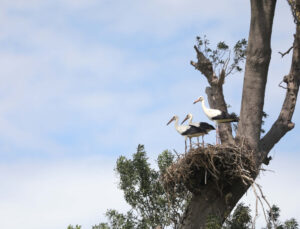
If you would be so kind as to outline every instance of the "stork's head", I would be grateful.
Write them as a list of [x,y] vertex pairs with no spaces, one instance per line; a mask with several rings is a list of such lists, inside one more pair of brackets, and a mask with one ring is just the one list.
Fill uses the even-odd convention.
[[178,116],[174,115],[171,119],[167,124],[168,125],[173,121],[178,119]]
[[188,114],[187,114],[185,118],[181,123],[182,125],[186,120],[194,118],[192,117],[194,116],[190,113]]
[[194,104],[198,102],[200,102],[204,100],[204,98],[205,97],[201,96],[192,103]]

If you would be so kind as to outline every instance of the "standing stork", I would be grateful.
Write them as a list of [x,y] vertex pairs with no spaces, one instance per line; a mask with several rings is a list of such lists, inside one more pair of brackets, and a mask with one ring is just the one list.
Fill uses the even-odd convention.
[[225,123],[238,122],[239,120],[239,118],[234,113],[230,114],[226,112],[216,109],[207,108],[205,105],[204,98],[205,97],[201,96],[196,100],[194,102],[195,105],[197,102],[201,102],[202,104],[202,108],[207,117],[211,120],[215,122],[217,128],[216,133],[216,142],[218,142],[218,136],[219,132],[218,125],[221,123]]
[[185,153],[187,150],[187,146],[186,142],[187,138],[189,138],[190,144],[190,148],[192,148],[191,138],[194,137],[201,136],[205,131],[204,129],[196,126],[190,125],[178,125],[178,121],[179,119],[177,115],[176,115],[172,117],[172,119],[166,124],[168,125],[173,121],[175,121],[175,128],[178,133],[185,137]]
[[188,123],[190,126],[193,126],[203,129],[203,132],[199,132],[199,135],[197,136],[198,146],[199,144],[199,136],[202,136],[202,145],[204,148],[204,135],[208,134],[210,130],[215,130],[215,128],[211,125],[205,122],[198,122],[194,123],[192,122],[193,116],[190,112],[181,123],[182,124],[187,120],[189,120]]

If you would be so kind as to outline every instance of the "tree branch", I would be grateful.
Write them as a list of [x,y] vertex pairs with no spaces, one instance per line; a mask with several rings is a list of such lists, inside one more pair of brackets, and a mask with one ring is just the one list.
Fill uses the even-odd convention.
[[265,136],[261,139],[260,144],[260,149],[262,153],[260,160],[262,160],[267,156],[269,152],[278,141],[289,131],[294,128],[294,124],[291,120],[294,112],[298,93],[299,89],[300,79],[300,26],[298,25],[296,30],[296,34],[293,47],[294,47],[293,52],[293,56],[289,75],[285,76],[283,80],[287,85],[287,90],[280,114],[276,121],[274,123],[271,128]]
[[262,119],[265,94],[265,90],[267,79],[268,71],[271,55],[271,39],[272,29],[276,0],[251,0],[251,19],[249,36],[248,40],[247,55],[244,80],[240,118],[237,131],[236,142],[238,143],[243,139],[245,139],[248,145],[254,150],[258,150],[261,131]]
[[221,86],[224,84],[225,76],[226,76],[224,68],[223,68],[220,74],[218,82],[218,85]]
[[[192,65],[198,70],[206,77],[210,87],[207,87],[205,91],[207,95],[209,104],[211,108],[219,109],[223,111],[227,112],[227,107],[224,96],[223,91],[223,87],[225,76],[225,72],[223,68],[221,72],[219,78],[215,75],[212,63],[195,45],[194,48],[197,54],[197,62],[190,61]],[[233,143],[232,129],[230,124],[226,123],[228,124],[223,124],[219,125],[219,132],[222,143]]]
[[290,52],[293,48],[293,46],[291,46],[286,52],[282,53],[283,52],[277,52],[282,55],[281,56],[282,58]]
[[194,48],[197,54],[197,59],[198,59],[197,63],[191,61],[191,65],[192,65],[204,75],[207,79],[210,85],[213,84],[217,83],[218,79],[217,78],[214,74],[212,65],[211,61],[207,58],[205,56],[197,47],[195,44]]

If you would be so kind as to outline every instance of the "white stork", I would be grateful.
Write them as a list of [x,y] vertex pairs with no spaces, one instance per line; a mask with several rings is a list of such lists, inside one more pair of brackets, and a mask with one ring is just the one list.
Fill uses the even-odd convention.
[[[196,100],[195,99],[194,104],[198,102],[202,102],[202,108],[207,117],[211,120],[215,122],[217,129],[216,131],[218,136],[218,124],[223,123],[239,122],[239,118],[234,113],[230,114],[226,112],[216,109],[207,108],[205,105],[204,98],[205,97],[201,96]],[[217,136],[216,137],[217,139]]]
[[198,122],[194,123],[192,122],[193,116],[190,112],[181,123],[182,124],[187,120],[189,120],[189,122],[188,122],[190,126],[193,126],[203,129],[203,131],[198,133],[200,134],[197,137],[198,143],[199,145],[199,136],[202,136],[202,145],[204,148],[204,135],[208,134],[210,130],[215,130],[215,128],[211,125],[205,122]]
[[191,139],[192,137],[196,137],[201,136],[200,133],[202,134],[206,131],[205,130],[199,127],[190,125],[178,125],[178,121],[179,119],[177,115],[176,115],[172,117],[172,119],[166,124],[168,125],[173,121],[175,121],[175,128],[178,133],[185,137],[185,153],[187,149],[187,146],[186,141],[188,137],[190,141],[190,148],[192,148]]

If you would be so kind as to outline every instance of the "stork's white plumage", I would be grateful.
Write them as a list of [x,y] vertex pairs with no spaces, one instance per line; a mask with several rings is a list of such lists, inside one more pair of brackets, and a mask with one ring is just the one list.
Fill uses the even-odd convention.
[[185,152],[187,149],[186,141],[188,137],[190,141],[190,148],[192,148],[191,139],[193,137],[202,136],[199,134],[203,134],[204,130],[201,128],[196,126],[190,125],[178,125],[178,121],[179,119],[177,115],[176,115],[172,117],[172,119],[166,124],[168,125],[173,121],[175,121],[175,124],[174,124],[176,131],[180,134],[185,137]]
[[193,118],[193,116],[190,112],[181,123],[182,124],[187,120],[189,120],[189,122],[188,122],[190,126],[195,126],[203,130],[201,131],[203,132],[198,131],[200,132],[195,136],[192,137],[197,137],[198,143],[199,146],[199,136],[202,136],[202,146],[204,146],[204,138],[203,140],[204,135],[208,134],[210,130],[215,130],[215,128],[211,125],[205,122],[198,122],[194,123],[192,122]]
[[217,129],[217,136],[218,134],[218,124],[223,123],[238,122],[239,120],[239,119],[234,113],[230,114],[226,112],[216,109],[207,108],[205,105],[204,98],[205,97],[201,96],[196,100],[195,99],[194,104],[198,102],[201,102],[202,108],[207,117],[211,120],[215,122]]
[[205,105],[204,99],[203,96],[201,96],[196,100],[195,99],[194,104],[201,101],[202,103],[202,108],[204,112],[208,118],[216,123],[216,124],[221,123],[238,122],[239,119],[238,118],[234,113],[230,114],[224,111],[223,111],[216,109],[207,108]]

